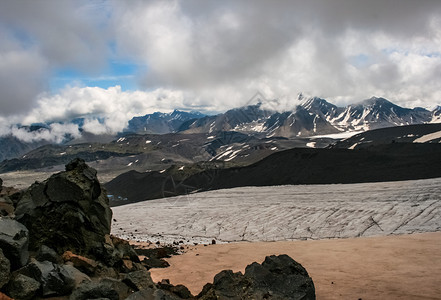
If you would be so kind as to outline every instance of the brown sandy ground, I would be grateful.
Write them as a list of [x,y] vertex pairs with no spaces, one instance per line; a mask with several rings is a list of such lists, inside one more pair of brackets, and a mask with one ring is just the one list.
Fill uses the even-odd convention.
[[167,259],[171,266],[164,269],[151,269],[153,280],[158,281],[164,278],[169,278],[172,284],[184,284],[195,294],[199,293],[205,283],[212,282],[214,275],[225,269],[244,272],[245,266],[255,261],[261,263],[266,255],[277,254],[288,254],[306,268],[315,283],[317,299],[441,299],[441,232],[408,235],[377,237],[305,241],[265,242],[220,244],[207,246],[199,245],[191,248],[184,254]]

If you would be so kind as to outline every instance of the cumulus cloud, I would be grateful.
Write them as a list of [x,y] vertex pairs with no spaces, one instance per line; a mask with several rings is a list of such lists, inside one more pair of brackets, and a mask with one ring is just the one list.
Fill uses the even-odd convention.
[[47,61],[41,56],[37,50],[33,48],[29,49],[23,49],[19,42],[11,36],[5,31],[0,29],[0,115],[8,115],[20,113],[29,109],[32,105],[32,100],[38,94],[44,90],[45,83],[44,79],[47,75]]
[[[439,76],[437,69],[429,66],[437,66],[441,50],[440,29],[441,3],[437,1],[418,1],[406,0],[397,5],[395,1],[367,1],[359,2],[346,0],[328,1],[280,1],[227,1],[217,2],[197,1],[168,1],[119,3],[116,9],[117,22],[116,35],[120,51],[142,61],[150,67],[142,80],[145,87],[166,86],[192,90],[209,102],[243,103],[257,90],[266,90],[270,97],[294,97],[300,90],[344,104],[374,95],[388,97],[402,105],[420,104],[428,107],[437,100]],[[233,94],[237,97],[219,99],[226,94]],[[411,63],[413,67],[403,68],[403,64]],[[417,61],[414,56],[420,57],[422,61]],[[429,83],[421,86],[421,81]]]
[[169,111],[172,107],[181,108],[189,108],[193,103],[186,103],[183,92],[164,89],[158,89],[150,92],[140,91],[122,91],[120,86],[105,89],[97,87],[74,87],[66,88],[58,94],[53,96],[49,95],[43,95],[38,99],[36,108],[32,110],[26,115],[22,117],[22,124],[27,125],[44,121],[49,123],[69,121],[80,118],[84,119],[83,129],[94,134],[114,134],[121,131],[128,125],[128,121],[134,116],[141,115],[158,111]]
[[18,139],[29,143],[43,140],[54,143],[62,143],[68,139],[81,137],[81,135],[78,126],[74,124],[61,124],[55,123],[50,125],[49,124],[49,128],[42,128],[38,130],[33,131],[29,131],[27,128],[23,127],[12,126],[10,130],[10,135]]
[[26,44],[35,45],[52,66],[67,66],[89,70],[95,70],[105,64],[108,36],[106,23],[108,16],[107,6],[104,1],[66,0],[62,1],[43,0],[39,1],[0,1],[0,20],[4,28],[11,30]]
[[35,105],[36,96],[48,90],[50,76],[59,68],[72,68],[88,72],[97,72],[106,64],[108,35],[105,24],[107,16],[101,9],[107,7],[99,2],[94,2],[94,6],[87,1],[75,1],[71,0],[59,1],[41,0],[43,1],[0,1],[0,115],[7,116],[25,112]]

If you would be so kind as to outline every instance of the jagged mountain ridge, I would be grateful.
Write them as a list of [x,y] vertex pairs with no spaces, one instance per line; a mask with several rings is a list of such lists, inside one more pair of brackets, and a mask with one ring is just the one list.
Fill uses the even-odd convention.
[[295,109],[291,111],[279,112],[261,108],[261,103],[231,110],[215,116],[209,116],[195,120],[188,120],[181,125],[179,131],[186,133],[208,133],[227,130],[271,136],[293,137],[332,134],[348,131],[365,131],[373,129],[405,125],[420,124],[435,122],[441,122],[441,111],[439,107],[432,112],[422,108],[409,109],[401,107],[383,98],[374,97],[346,107],[339,107],[323,99],[317,97],[305,98],[301,96]]
[[261,121],[269,118],[274,112],[260,108],[262,104],[257,104],[255,105],[251,105],[239,108],[231,109],[224,113],[212,116],[208,116],[195,120],[189,120],[185,122],[180,126],[179,131],[189,133],[208,133],[224,131],[260,132]]
[[[79,126],[81,137],[74,138],[70,136],[66,136],[63,142],[67,144],[108,142],[131,133],[143,134],[192,133],[203,133],[212,136],[224,131],[233,131],[255,136],[259,138],[281,137],[294,138],[344,133],[348,131],[365,131],[373,129],[405,125],[432,123],[441,123],[441,106],[436,107],[432,112],[420,107],[412,109],[400,107],[383,98],[373,97],[367,100],[345,107],[339,107],[323,99],[316,97],[304,97],[300,95],[295,101],[293,110],[281,112],[275,110],[276,105],[270,106],[260,103],[230,110],[221,114],[210,116],[197,112],[187,112],[176,110],[170,113],[163,113],[159,112],[135,117],[129,120],[127,128],[122,133],[113,135],[94,135],[82,129],[84,119],[80,118],[70,121]],[[18,139],[11,139],[11,136],[0,137],[0,158],[7,159],[18,157],[39,146],[50,142],[46,141],[31,144],[24,142],[17,143]],[[29,127],[29,132],[34,131],[44,130],[46,124],[40,123]]]
[[205,115],[199,112],[187,112],[176,110],[170,113],[166,113],[156,112],[155,113],[137,117],[133,117],[128,123],[128,128],[124,131],[128,132],[137,133],[162,134],[176,132],[179,128],[185,121],[197,119],[205,117]]
[[431,113],[432,121],[430,122],[435,123],[441,123],[441,106],[437,106],[434,110],[433,109]]
[[413,109],[405,108],[398,106],[383,98],[376,98],[374,97],[354,105],[350,105],[338,116],[330,121],[334,124],[343,128],[368,130],[387,127],[418,124],[427,123],[431,121],[431,112],[423,108],[418,107]]

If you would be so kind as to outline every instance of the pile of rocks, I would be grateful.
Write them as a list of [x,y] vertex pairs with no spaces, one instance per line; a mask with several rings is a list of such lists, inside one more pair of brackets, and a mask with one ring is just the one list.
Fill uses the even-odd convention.
[[140,261],[136,253],[128,242],[110,235],[112,216],[107,196],[97,179],[95,170],[87,166],[83,160],[77,159],[66,165],[66,171],[54,175],[43,182],[36,182],[28,190],[21,192],[10,190],[6,193],[0,183],[0,299],[37,299],[58,297],[57,299],[229,299],[315,299],[314,285],[306,270],[287,256],[267,257],[262,265],[255,263],[247,267],[245,274],[223,271],[216,276],[213,284],[207,284],[201,294],[195,297],[183,285],[173,286],[166,279],[156,285],[152,280],[148,269],[149,265]]

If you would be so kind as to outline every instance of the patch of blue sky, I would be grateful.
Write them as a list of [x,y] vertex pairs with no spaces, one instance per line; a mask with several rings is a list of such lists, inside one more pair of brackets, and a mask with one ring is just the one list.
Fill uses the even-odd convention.
[[370,65],[372,63],[371,58],[371,57],[365,54],[357,54],[359,55],[352,56],[349,58],[349,62],[354,66],[359,68],[362,67],[366,67]]
[[429,52],[431,53],[426,53],[425,56],[432,58],[437,58],[441,57],[441,52]]
[[437,51],[430,51],[423,49],[415,52],[411,51],[408,49],[386,48],[381,51],[385,54],[389,55],[394,53],[398,53],[406,55],[406,56],[412,53],[415,54],[432,58],[437,58],[441,57],[441,52]]
[[50,79],[49,86],[52,93],[56,93],[68,86],[94,87],[99,87],[105,89],[115,86],[120,86],[123,91],[138,89],[138,86],[136,77],[137,75],[143,67],[131,62],[121,61],[109,61],[108,67],[103,73],[96,75],[87,74],[73,68],[66,68],[58,69]]

